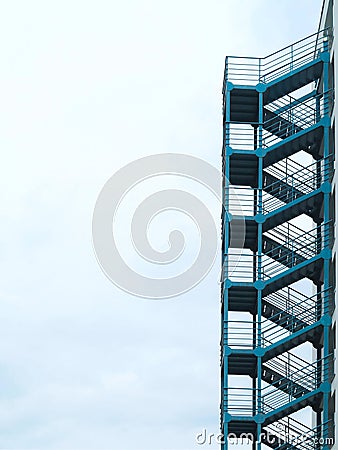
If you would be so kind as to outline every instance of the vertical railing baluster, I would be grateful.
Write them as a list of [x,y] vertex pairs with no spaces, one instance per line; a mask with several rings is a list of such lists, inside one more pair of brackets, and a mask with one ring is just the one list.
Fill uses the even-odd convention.
[[290,73],[293,69],[293,45],[291,45],[290,48],[291,53],[290,68]]
[[261,79],[261,58],[259,58],[258,61],[258,80],[259,82],[263,81]]

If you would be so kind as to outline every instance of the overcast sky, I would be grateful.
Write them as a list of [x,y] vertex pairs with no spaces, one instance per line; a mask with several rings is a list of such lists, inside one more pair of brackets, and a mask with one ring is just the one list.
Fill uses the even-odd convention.
[[[198,156],[219,168],[222,142],[221,98],[224,58],[226,54],[262,56],[316,31],[322,0],[201,0],[51,1],[2,1],[0,13],[0,117],[2,160],[0,181],[1,209],[1,270],[2,278],[0,316],[0,449],[189,450],[200,448],[195,442],[195,435],[204,428],[217,433],[219,422],[219,265],[193,290],[175,299],[158,301],[140,299],[122,292],[105,277],[95,259],[91,236],[91,220],[96,199],[102,186],[115,171],[135,159],[155,153],[174,152]],[[154,229],[154,243],[167,242],[167,234]],[[122,246],[130,245],[128,231],[121,238]],[[218,223],[217,207],[210,206]]]

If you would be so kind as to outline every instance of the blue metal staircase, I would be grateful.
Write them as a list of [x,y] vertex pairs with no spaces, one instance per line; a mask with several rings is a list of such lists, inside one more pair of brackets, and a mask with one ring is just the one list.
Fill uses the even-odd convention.
[[[223,123],[224,131],[223,152],[222,273],[221,296],[222,319],[221,358],[222,387],[221,392],[221,428],[225,438],[222,450],[228,449],[227,436],[251,433],[252,447],[260,450],[262,445],[281,450],[314,449],[329,449],[329,444],[318,444],[320,438],[327,442],[331,431],[329,412],[330,384],[333,370],[329,342],[334,286],[330,277],[333,219],[330,201],[334,156],[330,134],[333,88],[329,83],[331,29],[325,29],[264,58],[226,57],[223,91]],[[311,408],[316,417],[316,426],[300,424],[293,416],[298,411]],[[301,345],[312,346],[313,361],[298,356]],[[244,220],[245,240],[237,232]]]

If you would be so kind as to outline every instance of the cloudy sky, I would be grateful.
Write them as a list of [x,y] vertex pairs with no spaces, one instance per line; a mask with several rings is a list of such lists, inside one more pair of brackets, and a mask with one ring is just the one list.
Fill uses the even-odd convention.
[[[189,450],[200,448],[195,442],[195,435],[204,428],[217,433],[219,421],[219,267],[218,262],[202,283],[186,294],[170,300],[152,301],[135,297],[119,290],[102,273],[94,255],[91,234],[91,220],[96,199],[103,185],[119,168],[140,157],[157,153],[174,152],[198,156],[220,169],[221,138],[221,92],[225,54],[262,56],[316,31],[322,0],[208,0],[186,0],[165,2],[161,0],[36,1],[2,0],[0,12],[0,121],[2,158],[0,182],[1,208],[1,269],[2,279],[0,317],[0,449]],[[161,248],[167,241],[167,230],[157,230],[154,223],[153,243]],[[129,232],[120,225],[122,248],[130,245]],[[181,219],[169,216],[166,223],[176,225]],[[218,207],[209,206],[218,222]]]

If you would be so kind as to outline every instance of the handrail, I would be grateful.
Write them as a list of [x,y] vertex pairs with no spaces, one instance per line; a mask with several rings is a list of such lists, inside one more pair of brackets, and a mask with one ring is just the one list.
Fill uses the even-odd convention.
[[304,308],[302,313],[300,313],[292,306],[263,320],[262,322],[261,341],[262,347],[267,347],[294,333],[314,324],[319,321],[326,310],[330,307],[331,301],[330,297],[325,297],[322,301],[315,303],[312,307]]
[[[285,177],[290,177],[298,173],[304,173],[308,172],[313,175],[313,170],[309,169],[315,164],[311,163],[309,166],[304,166],[290,157],[288,157],[272,165],[265,168],[264,170],[265,174],[274,176],[280,180],[287,178]],[[324,160],[320,160],[315,163],[320,163]],[[266,188],[270,185],[265,185]]]
[[326,50],[326,42],[330,42],[332,38],[331,33],[331,28],[327,27],[300,40],[286,46],[271,54],[264,57],[228,56],[225,59],[225,67],[223,93],[225,92],[225,82],[229,80],[233,81],[260,82],[264,83],[269,82],[281,75],[285,73],[290,72],[296,68],[300,67],[300,64],[304,64],[318,58],[320,50]]
[[[304,295],[291,288],[287,288],[290,292],[292,300],[288,300],[289,306],[285,307],[285,302],[284,297],[279,293],[269,294],[266,298],[271,305],[277,308],[278,312],[270,316],[266,316],[262,319],[260,333],[258,333],[258,328],[255,328],[253,322],[249,320],[228,320],[224,322],[222,333],[222,343],[228,345],[232,348],[241,348],[254,349],[258,346],[269,347],[277,341],[299,330],[318,322],[326,310],[331,305],[332,288],[325,289],[319,294],[315,294],[310,297]],[[299,368],[299,366],[306,366],[308,362],[296,355],[287,353],[274,358],[272,361],[284,363],[289,363],[291,358],[291,365]],[[299,294],[298,303],[293,300],[294,296],[293,291]],[[278,297],[282,297],[282,301],[278,301]]]
[[228,55],[227,58],[236,58],[255,59],[253,60],[262,59],[260,60],[266,59],[278,53],[288,49],[289,48],[293,45],[296,45],[307,39],[315,36],[317,37],[320,33],[331,30],[333,28],[331,27],[327,27],[318,31],[307,36],[306,37],[292,43],[270,54],[263,57],[242,56]]
[[[317,233],[320,226],[318,226],[310,230],[306,231],[303,230],[289,222],[287,222],[265,232],[264,237],[270,239],[284,248],[287,246],[291,245],[291,251],[298,252],[298,249],[302,250],[302,247],[307,246],[313,251],[317,251],[317,240],[318,238]],[[296,247],[294,244],[295,240],[297,243]],[[274,251],[276,248],[274,246]],[[313,249],[313,245],[315,248]]]
[[333,93],[332,89],[327,92],[313,95],[302,100],[293,99],[291,103],[287,103],[286,95],[283,100],[277,100],[264,107],[264,114],[262,126],[263,130],[261,138],[261,143],[257,142],[257,135],[255,131],[260,124],[257,122],[244,123],[240,121],[231,120],[225,122],[224,147],[229,147],[239,150],[255,150],[258,144],[266,148],[273,146],[287,138],[314,126],[319,123],[321,119],[330,109],[332,103]]
[[323,33],[332,29],[332,27],[326,27],[316,32],[311,34],[307,36],[306,37],[294,42],[294,43],[288,45],[262,58],[262,59],[266,59],[276,54],[285,50],[286,50],[292,46],[294,46],[304,41],[309,38],[316,36],[317,37],[321,34],[319,33]]
[[[298,303],[292,299],[297,297],[295,296],[290,298],[290,292],[288,297],[281,295],[282,290],[270,294],[266,297],[264,297],[269,303],[280,309],[282,313],[279,312],[262,321],[262,333],[263,335],[272,329],[277,328],[275,323],[279,324],[279,327],[283,325],[283,320],[289,320],[288,316],[295,317],[296,322],[307,322],[309,326],[321,317],[319,313],[323,310],[323,306],[330,306],[332,294],[332,288],[330,287],[317,294],[315,294],[310,297],[306,297],[305,295],[298,293],[303,298],[298,298]],[[284,304],[281,304],[281,298],[288,306],[283,308]],[[289,287],[283,289],[298,292]],[[286,319],[281,318],[284,315]]]
[[[285,245],[292,247],[287,249],[294,252],[301,251],[305,246],[310,244],[312,240],[314,240],[313,245],[328,237],[325,235],[329,232],[325,230],[325,225],[329,225],[328,224],[333,221],[331,219],[330,221],[323,223],[308,231],[302,231],[302,233],[294,236],[293,240],[287,235],[287,241],[279,244],[271,250],[265,253],[266,256],[269,256],[273,252],[281,248],[285,248]],[[324,228],[323,232],[324,236],[317,237],[317,232],[322,229],[320,228]]]
[[264,186],[264,190],[262,203],[263,213],[265,214],[274,211],[284,204],[290,203],[304,195],[309,194],[319,188],[321,184],[331,176],[333,170],[332,155],[330,156],[299,170],[294,173],[288,174],[271,183]]
[[[308,232],[303,233],[283,244],[278,243],[272,244],[270,250],[265,250],[263,254],[261,268],[254,269],[254,265],[256,258],[254,254],[236,249],[230,249],[224,256],[223,275],[224,279],[229,278],[234,281],[254,282],[260,276],[263,280],[270,279],[288,269],[297,267],[298,265],[310,260],[319,255],[322,249],[329,246],[332,235],[332,231],[329,226],[333,222],[331,220],[321,224]],[[322,229],[320,236],[314,235],[318,231]]]
[[[319,388],[323,378],[323,374],[332,369],[332,354],[314,362],[296,372],[291,373],[289,377],[285,377],[261,389],[253,387],[224,387],[222,399],[227,403],[227,410],[233,415],[247,415],[254,416],[260,407],[264,414],[268,413],[276,409],[284,406],[291,402],[296,398],[301,398],[301,393],[296,389],[301,386],[299,382],[305,382],[305,388],[312,392]],[[260,390],[261,395],[260,405],[252,400],[254,394],[256,397]],[[306,368],[313,367],[313,377],[311,381],[306,370]]]
[[[283,377],[283,382],[288,383],[291,381],[295,383],[298,381],[306,378],[309,382],[307,373],[305,374],[309,368],[313,367],[313,374],[322,373],[322,365],[327,368],[330,364],[330,361],[332,357],[332,354],[325,357],[308,364],[300,369],[290,373],[287,377]],[[274,392],[270,387],[280,386],[280,380],[278,380],[262,388],[262,392],[267,391],[267,394],[263,394],[263,397],[268,395]],[[281,388],[278,387],[278,393]],[[316,378],[316,384],[318,381]],[[319,362],[321,364],[319,367]]]

